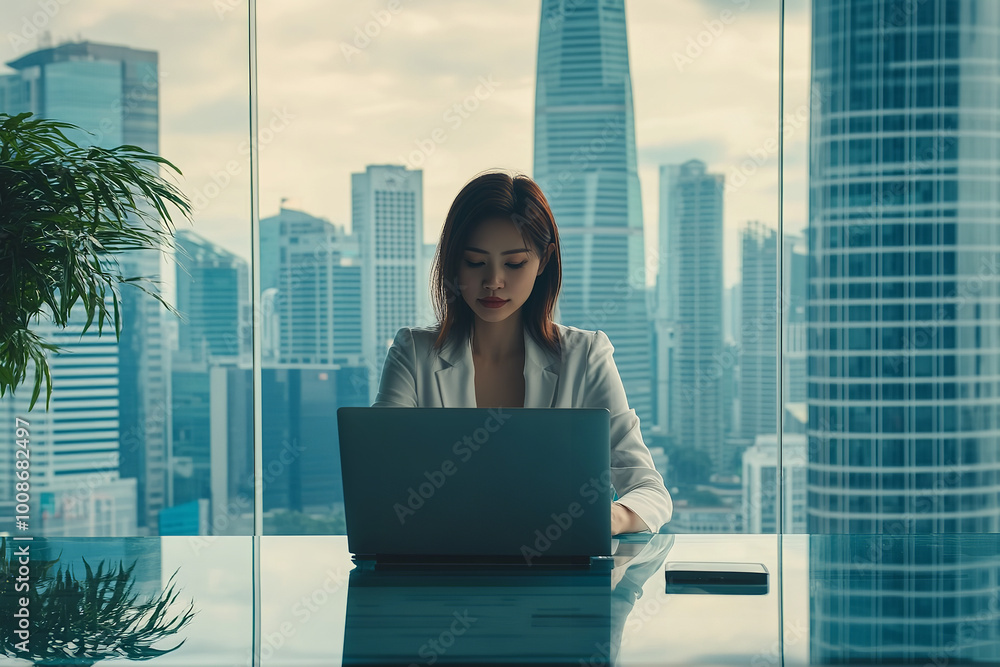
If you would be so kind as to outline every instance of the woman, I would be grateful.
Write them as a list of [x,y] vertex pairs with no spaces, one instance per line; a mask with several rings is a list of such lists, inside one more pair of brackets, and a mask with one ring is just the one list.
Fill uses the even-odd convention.
[[671,518],[672,501],[641,437],[638,416],[628,405],[625,391],[612,355],[614,349],[605,332],[584,330],[552,322],[552,313],[562,281],[558,235],[553,215],[540,188],[529,177],[487,171],[466,184],[453,202],[444,224],[432,277],[432,291],[438,327],[400,329],[387,355],[374,407],[509,407],[606,408],[610,410],[611,450],[611,481],[620,497],[612,505],[612,534],[649,530],[656,532]]

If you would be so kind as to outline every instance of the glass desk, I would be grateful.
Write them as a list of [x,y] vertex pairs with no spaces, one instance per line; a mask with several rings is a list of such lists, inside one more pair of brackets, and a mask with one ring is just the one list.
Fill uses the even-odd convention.
[[[200,537],[8,540],[1,594],[4,664],[32,664],[16,655],[29,655],[36,664],[87,664],[115,656],[135,660],[152,658],[154,665],[439,665],[443,664],[646,665],[922,665],[1000,664],[1000,534],[900,536],[667,535],[630,535],[620,541],[613,568],[569,570],[463,567],[375,570],[353,566],[344,536]],[[673,561],[761,562],[771,574],[766,594],[667,594],[664,565]],[[23,630],[19,585],[27,582],[34,591]],[[19,557],[11,554],[28,545],[29,574],[19,580]],[[122,575],[116,564],[136,565]]]

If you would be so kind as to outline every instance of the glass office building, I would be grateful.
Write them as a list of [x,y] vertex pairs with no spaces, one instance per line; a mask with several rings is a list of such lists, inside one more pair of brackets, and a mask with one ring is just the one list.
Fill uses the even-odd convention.
[[[867,533],[898,534],[996,532],[1000,526],[1000,424],[996,421],[1000,342],[997,261],[1000,244],[1000,139],[997,110],[1000,97],[1000,6],[995,2],[947,0],[907,3],[884,0],[814,0],[812,86],[821,108],[811,118],[808,332],[808,531],[812,533]],[[991,545],[957,551],[918,536],[910,543],[886,539],[858,550],[847,543],[814,539],[810,553],[810,663],[995,664],[1000,638],[995,616],[1000,558]]]
[[809,532],[902,533],[997,531],[1000,527],[1000,426],[998,414],[1000,359],[1000,224],[1000,136],[998,132],[1000,4],[960,0],[911,3],[869,0],[832,0],[813,3],[812,88],[821,105],[811,118],[809,235],[811,259],[808,302]]
[[631,406],[637,413],[644,434],[653,426],[650,363],[652,329],[646,308],[644,247],[624,0],[567,2],[560,0],[544,0],[541,7],[535,96],[533,176],[543,189],[559,227],[562,261],[562,283],[555,320],[565,325],[606,332],[615,348],[614,356]]
[[723,468],[724,459],[723,444],[722,365],[720,361],[723,349],[722,313],[723,281],[723,175],[708,172],[705,162],[692,160],[680,165],[662,166],[660,172],[660,252],[665,264],[659,275],[657,299],[661,307],[657,321],[659,355],[668,358],[668,395],[662,398],[669,411],[668,431],[676,443],[703,451],[710,456],[717,470]]

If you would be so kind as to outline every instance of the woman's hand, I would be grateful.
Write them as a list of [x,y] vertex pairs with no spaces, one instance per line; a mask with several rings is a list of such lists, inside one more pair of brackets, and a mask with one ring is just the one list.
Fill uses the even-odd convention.
[[611,507],[611,531],[612,535],[616,535],[624,533],[638,532],[650,530],[643,520],[629,508],[615,501]]

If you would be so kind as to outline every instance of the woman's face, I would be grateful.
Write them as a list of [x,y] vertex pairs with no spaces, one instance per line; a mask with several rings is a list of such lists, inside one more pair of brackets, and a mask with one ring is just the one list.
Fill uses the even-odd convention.
[[[532,244],[526,244],[514,223],[498,217],[481,222],[473,231],[469,237],[459,262],[458,283],[463,299],[480,319],[487,321],[502,321],[518,311],[531,294],[536,277],[543,271],[548,257],[540,258]],[[491,298],[503,300],[497,308],[486,305]],[[549,255],[555,244],[550,244]]]

